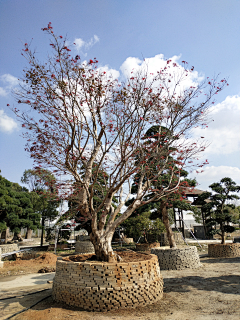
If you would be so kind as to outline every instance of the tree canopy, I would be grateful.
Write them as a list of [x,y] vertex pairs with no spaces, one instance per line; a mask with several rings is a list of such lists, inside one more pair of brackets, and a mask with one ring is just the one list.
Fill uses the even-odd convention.
[[[197,183],[195,179],[187,179],[188,173],[186,170],[180,169],[177,175],[175,174],[176,170],[172,170],[173,167],[178,168],[178,161],[174,159],[171,155],[167,155],[169,159],[164,171],[162,173],[156,180],[152,181],[152,185],[147,195],[143,199],[146,204],[144,204],[133,212],[131,217],[126,220],[124,224],[129,226],[131,222],[135,223],[134,217],[142,215],[142,222],[147,221],[143,219],[148,215],[148,216],[151,220],[162,219],[165,227],[170,245],[170,247],[176,247],[176,245],[169,222],[168,209],[173,208],[178,208],[190,211],[195,211],[196,207],[192,206],[184,199],[185,193],[187,187],[195,187]],[[170,185],[175,186],[178,182],[178,189],[171,193],[166,194],[160,199],[150,202],[147,200],[152,197],[151,191],[159,190]],[[158,139],[159,126],[154,126],[147,130],[144,136],[145,144],[148,145],[150,140],[154,139]],[[126,202],[126,205],[130,205],[134,200],[134,196],[137,192],[139,182],[140,184],[139,174],[137,173],[134,178],[131,190],[133,197]],[[161,129],[163,133],[161,139],[167,141],[170,134],[167,128],[163,127]],[[153,161],[152,172],[157,171],[156,165]],[[146,183],[143,179],[142,184]],[[179,182],[179,176],[181,180]],[[150,222],[148,222],[149,226]]]
[[[206,193],[210,201],[209,203],[205,204],[205,210],[208,212],[206,221],[206,225],[210,226],[212,227],[210,233],[213,234],[218,234],[221,236],[222,244],[226,243],[225,242],[225,236],[226,232],[232,233],[235,229],[233,226],[229,225],[229,223],[236,221],[236,216],[237,212],[235,211],[236,207],[232,202],[234,200],[238,200],[240,197],[236,193],[240,192],[240,186],[235,183],[231,178],[225,177],[220,180],[220,182],[214,183],[209,186],[214,193]],[[219,225],[219,230],[216,226],[216,224]]]
[[46,219],[51,220],[51,221],[58,216],[59,212],[57,209],[60,203],[57,191],[56,184],[56,180],[53,174],[48,170],[40,168],[36,170],[32,169],[25,170],[21,179],[21,182],[28,185],[31,191],[31,193],[37,195],[37,200],[35,205],[37,212],[41,215],[42,223],[42,228],[41,245],[43,245],[43,239],[44,223]]
[[20,233],[21,228],[28,228],[34,230],[40,226],[40,215],[36,208],[36,204],[38,200],[38,196],[34,193],[30,192],[25,188],[16,183],[11,182],[0,175],[0,218],[1,222],[0,226],[2,232],[8,227],[16,234]]
[[[36,167],[50,168],[56,175],[61,174],[62,182],[67,195],[71,192],[72,181],[78,185],[78,212],[91,219],[92,232],[91,237],[98,259],[110,261],[117,259],[111,247],[111,240],[115,229],[139,207],[146,203],[143,199],[147,194],[151,194],[147,202],[157,201],[178,189],[180,180],[180,169],[184,166],[189,165],[196,155],[206,148],[201,139],[193,141],[189,139],[192,127],[205,126],[207,111],[215,94],[222,90],[226,83],[225,78],[218,82],[216,78],[199,83],[192,81],[193,71],[184,61],[182,66],[168,59],[165,66],[155,74],[150,74],[146,67],[140,71],[134,71],[126,80],[121,83],[102,68],[98,67],[98,62],[95,58],[88,61],[81,61],[79,55],[72,57],[66,39],[54,33],[50,22],[47,27],[42,29],[51,37],[50,45],[53,52],[43,64],[37,58],[37,53],[31,49],[29,44],[25,43],[23,53],[29,64],[24,70],[19,89],[15,94],[20,109],[13,108],[26,131],[25,136],[27,140],[26,150],[34,160]],[[170,184],[153,189],[153,184],[165,171],[171,157],[178,163],[170,169],[172,174],[179,177],[174,185],[170,179]],[[108,176],[105,193],[100,203],[94,201],[94,191],[100,172],[106,172]],[[132,179],[137,173],[140,177],[135,200],[124,210],[124,205],[130,196]],[[160,128],[153,139],[149,139],[147,146],[143,136],[147,130],[156,125]],[[113,205],[113,196],[118,196],[118,204],[115,209]],[[162,127],[167,128],[167,139],[163,139],[166,135]],[[152,170],[154,163],[156,170]],[[93,167],[96,163],[94,174]]]

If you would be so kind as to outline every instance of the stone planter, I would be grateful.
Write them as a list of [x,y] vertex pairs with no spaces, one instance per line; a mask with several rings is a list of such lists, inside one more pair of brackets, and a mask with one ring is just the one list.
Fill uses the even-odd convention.
[[165,248],[161,247],[160,249],[153,249],[152,248],[151,253],[157,255],[161,271],[162,270],[180,270],[188,268],[197,268],[201,266],[201,265],[197,249],[195,246],[191,246],[191,247],[172,249]]
[[154,303],[161,299],[163,294],[163,280],[161,275],[157,257],[153,255],[149,255],[149,259],[135,262],[126,262],[110,263],[93,261],[77,262],[58,260],[56,266],[56,272],[53,284],[53,290],[52,294],[55,301],[65,303],[68,305],[80,307],[86,310],[93,311],[104,311],[127,307],[132,308],[149,304]]
[[240,243],[228,243],[226,244],[208,244],[208,256],[211,257],[220,257],[225,258],[236,257],[240,257]]
[[160,248],[160,243],[156,243],[158,242],[154,243],[150,243],[152,244],[146,243],[144,243],[136,244],[136,251],[149,251],[154,248]]
[[94,253],[95,253],[95,250],[93,245],[91,241],[76,241],[75,246],[75,253],[79,254]]

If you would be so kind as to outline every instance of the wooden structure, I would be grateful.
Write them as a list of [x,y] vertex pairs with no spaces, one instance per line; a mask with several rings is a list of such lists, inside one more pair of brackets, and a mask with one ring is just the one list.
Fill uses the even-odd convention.
[[[198,196],[205,192],[205,191],[195,188],[185,188],[185,201],[190,204],[192,205],[196,205],[196,206],[201,208],[202,207],[196,204],[197,202]],[[174,208],[173,206],[174,216],[174,220],[175,228],[182,232],[184,239],[185,237],[185,227],[183,219],[183,210],[179,208]],[[204,230],[205,235],[206,237],[205,222],[205,217],[202,211],[202,215]]]

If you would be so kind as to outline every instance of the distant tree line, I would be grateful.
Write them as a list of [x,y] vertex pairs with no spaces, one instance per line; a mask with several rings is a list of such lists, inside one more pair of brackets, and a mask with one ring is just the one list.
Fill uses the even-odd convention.
[[[21,182],[28,185],[29,189],[18,184],[9,181],[0,174],[0,233],[6,233],[8,228],[14,233],[13,240],[23,240],[20,232],[22,228],[26,228],[27,230],[25,238],[28,239],[32,237],[32,231],[41,228],[43,229],[44,224],[44,220],[48,218],[52,219],[58,215],[58,211],[56,210],[59,204],[57,196],[57,192],[54,186],[55,182],[54,176],[48,170],[33,170],[29,169],[24,172]],[[42,233],[42,239],[43,237],[43,231]]]

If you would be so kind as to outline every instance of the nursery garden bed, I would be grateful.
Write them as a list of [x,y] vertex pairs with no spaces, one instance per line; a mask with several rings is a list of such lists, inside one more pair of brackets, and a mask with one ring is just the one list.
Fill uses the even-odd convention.
[[[239,303],[240,293],[240,258],[211,258],[200,253],[201,267],[196,269],[161,271],[164,281],[164,291],[163,298],[157,303],[144,307],[139,306],[134,309],[119,309],[115,311],[101,312],[90,312],[76,307],[72,307],[56,302],[50,297],[39,303],[31,309],[12,318],[14,320],[38,320],[43,319],[48,320],[57,319],[61,320],[65,319],[98,320],[130,320],[134,319],[143,320],[189,320],[194,318],[196,320],[213,320],[217,319],[224,320],[240,320],[240,307]],[[24,297],[1,301],[0,306],[6,313],[6,317],[31,305],[50,294],[47,290],[44,292]],[[11,289],[11,295],[15,292]],[[36,291],[40,289],[36,286]]]

